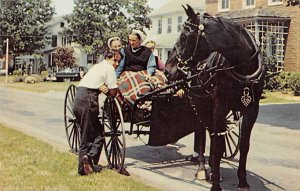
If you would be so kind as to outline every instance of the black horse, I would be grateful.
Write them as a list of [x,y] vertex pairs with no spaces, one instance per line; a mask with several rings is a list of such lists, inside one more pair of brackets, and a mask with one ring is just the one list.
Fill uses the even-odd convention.
[[[211,170],[212,190],[222,190],[220,186],[220,163],[225,147],[225,139],[223,135],[226,133],[226,116],[230,110],[238,111],[243,118],[241,126],[241,133],[239,165],[237,174],[239,179],[238,190],[251,190],[246,178],[246,162],[249,149],[251,131],[257,118],[259,107],[259,102],[264,86],[265,67],[262,63],[261,56],[253,36],[241,26],[224,18],[211,16],[207,14],[201,15],[196,13],[188,4],[185,10],[188,18],[184,25],[180,35],[170,55],[165,67],[165,73],[170,81],[175,81],[183,78],[187,78],[189,75],[198,74],[196,78],[191,83],[191,87],[187,89],[187,94],[202,124],[198,131],[203,131],[203,127],[207,127],[210,133],[211,141],[209,163]],[[204,145],[201,143],[200,154],[200,161],[199,170],[204,170]]]

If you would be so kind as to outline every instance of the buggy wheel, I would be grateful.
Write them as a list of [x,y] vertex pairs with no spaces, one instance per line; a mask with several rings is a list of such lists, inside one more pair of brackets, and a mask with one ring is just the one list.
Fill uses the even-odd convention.
[[102,122],[104,126],[104,132],[105,138],[104,147],[108,163],[109,168],[115,169],[117,172],[121,172],[123,168],[124,164],[125,156],[125,141],[124,122],[121,108],[119,103],[117,99],[115,98],[107,97],[104,103],[103,115],[102,118]]
[[231,110],[226,117],[226,126],[227,132],[225,135],[225,150],[223,154],[223,158],[227,159],[231,159],[235,157],[238,152],[239,148],[240,140],[240,132],[242,120],[242,116],[241,116],[239,111],[235,111]]
[[76,154],[78,154],[80,142],[80,127],[73,112],[72,108],[76,92],[76,86],[72,84],[68,87],[68,88],[66,92],[64,103],[64,118],[66,134],[67,138],[71,151],[72,152]]

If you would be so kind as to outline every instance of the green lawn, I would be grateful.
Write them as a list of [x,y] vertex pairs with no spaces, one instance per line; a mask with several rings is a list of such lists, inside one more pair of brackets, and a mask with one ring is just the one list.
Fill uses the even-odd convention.
[[[9,83],[5,83],[5,76],[0,76],[0,85],[3,86],[17,89],[25,91],[29,91],[33,92],[44,93],[51,91],[57,92],[61,92],[61,91],[65,92],[67,88],[70,84],[73,84],[78,85],[79,82],[43,82],[32,84],[28,84],[23,82],[13,83],[12,80],[13,76],[9,76]],[[267,103],[300,103],[300,96],[293,96],[291,92],[283,94],[284,93],[278,92],[266,92],[263,94],[264,98],[265,99],[261,99],[260,103],[264,104]]]
[[132,176],[128,177],[119,174],[111,170],[105,169],[100,173],[87,176],[79,176],[77,173],[77,156],[67,152],[59,152],[49,145],[29,136],[23,134],[10,128],[0,124],[0,191],[84,191],[147,191],[154,191],[158,189],[147,186],[136,180],[138,178]]
[[293,96],[292,92],[285,93],[279,92],[265,92],[263,95],[263,99],[260,100],[261,105],[262,104],[275,103],[300,103],[300,96]]
[[67,87],[72,83],[77,85],[79,83],[77,82],[49,82],[49,81],[32,84],[30,84],[23,82],[12,82],[12,80],[13,76],[8,76],[8,83],[5,82],[5,76],[0,76],[0,85],[3,86],[17,89],[25,91],[29,91],[33,92],[44,93],[51,91],[59,92],[60,91],[66,91]]

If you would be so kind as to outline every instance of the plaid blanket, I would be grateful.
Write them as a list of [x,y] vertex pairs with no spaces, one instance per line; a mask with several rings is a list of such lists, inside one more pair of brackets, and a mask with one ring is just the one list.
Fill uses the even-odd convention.
[[166,81],[167,80],[162,71],[158,70],[156,70],[155,75],[151,77],[151,79],[150,80],[146,80],[147,71],[140,71],[136,72],[130,71],[125,71],[121,74],[119,79],[118,82],[119,90],[123,99],[125,99],[128,103],[133,104],[138,99],[140,94],[144,94],[148,92],[150,92],[161,87],[165,85]]

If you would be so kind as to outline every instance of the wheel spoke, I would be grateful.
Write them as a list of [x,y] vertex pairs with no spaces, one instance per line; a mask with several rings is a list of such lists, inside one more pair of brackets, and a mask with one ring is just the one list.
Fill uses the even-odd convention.
[[236,135],[234,136],[239,137],[239,135],[234,131],[232,131],[233,135]]
[[72,109],[68,106],[70,105],[66,105],[66,109],[68,109],[68,111],[72,114],[70,115],[75,116]]
[[228,136],[230,139],[232,143],[232,145],[233,143],[236,148],[237,146],[236,141],[235,141],[231,135],[232,134],[228,134]]
[[227,135],[229,134],[227,134],[225,137],[227,145],[226,150],[228,148],[231,155],[233,153],[232,150],[229,140]]

